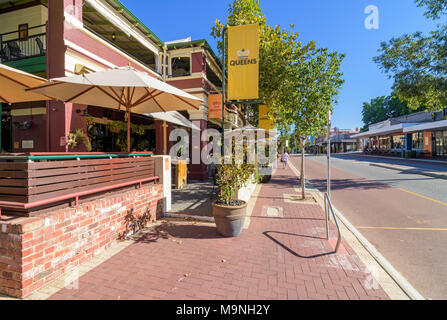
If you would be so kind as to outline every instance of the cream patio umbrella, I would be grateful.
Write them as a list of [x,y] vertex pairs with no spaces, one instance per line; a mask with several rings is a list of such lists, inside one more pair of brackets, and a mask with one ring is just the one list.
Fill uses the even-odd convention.
[[51,98],[34,92],[26,92],[25,89],[44,84],[47,80],[2,64],[0,64],[0,103],[5,103],[9,104],[13,103],[37,101],[52,100]]
[[[276,137],[276,132],[273,130],[267,130],[259,128],[257,128],[249,124],[245,126],[244,127],[233,130],[232,130],[224,135],[230,139],[234,138],[239,139],[252,136],[255,138],[253,139],[249,139],[248,142],[252,142],[263,143],[269,141],[266,139],[270,139]],[[258,137],[258,133],[264,133],[264,137],[263,139],[259,139]]]
[[128,152],[130,152],[130,112],[142,114],[183,110],[198,109],[203,101],[185,92],[166,83],[156,79],[143,72],[138,71],[131,67],[121,67],[92,73],[72,76],[63,78],[52,79],[45,84],[28,90],[54,97],[64,102],[98,106],[127,112],[127,138]]

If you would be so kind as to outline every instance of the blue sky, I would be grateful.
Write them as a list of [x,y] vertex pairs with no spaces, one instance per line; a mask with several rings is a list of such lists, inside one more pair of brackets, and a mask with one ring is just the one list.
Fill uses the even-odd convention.
[[[347,55],[342,67],[346,82],[341,91],[333,118],[334,125],[339,128],[352,129],[363,126],[361,119],[362,104],[372,98],[390,93],[393,81],[383,74],[371,59],[376,55],[381,42],[403,34],[418,31],[427,32],[435,28],[436,22],[426,19],[423,15],[423,9],[416,7],[413,0],[261,0],[261,7],[270,25],[280,25],[287,29],[291,23],[295,25],[294,30],[298,32],[303,43],[315,40],[318,46],[343,53]],[[174,40],[190,36],[194,39],[207,39],[213,48],[216,49],[216,41],[209,35],[215,19],[225,20],[230,0],[213,1],[205,0],[184,1],[180,0],[160,1],[121,0],[127,7],[164,41]],[[363,12],[368,5],[376,5],[379,10],[379,30],[369,30],[365,28],[364,22],[368,15]]]

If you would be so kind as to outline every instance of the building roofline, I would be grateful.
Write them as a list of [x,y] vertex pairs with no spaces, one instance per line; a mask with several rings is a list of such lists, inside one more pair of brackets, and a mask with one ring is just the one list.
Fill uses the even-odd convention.
[[209,44],[206,39],[200,39],[198,40],[188,41],[169,44],[167,45],[168,49],[174,50],[179,49],[191,47],[205,47],[207,51],[211,53],[212,56],[218,65],[221,67],[221,63],[220,60],[213,50]]
[[119,7],[123,11],[119,11],[117,12],[121,14],[124,12],[134,20],[134,24],[136,23],[137,25],[142,27],[148,34],[150,36],[157,42],[157,44],[162,47],[166,44],[151,30],[137,17],[123,4],[118,0],[109,0]]

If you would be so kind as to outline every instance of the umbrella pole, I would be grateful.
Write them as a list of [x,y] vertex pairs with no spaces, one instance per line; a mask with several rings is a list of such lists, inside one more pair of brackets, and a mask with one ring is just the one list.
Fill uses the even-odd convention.
[[127,148],[129,155],[131,151],[131,119],[130,108],[127,108]]

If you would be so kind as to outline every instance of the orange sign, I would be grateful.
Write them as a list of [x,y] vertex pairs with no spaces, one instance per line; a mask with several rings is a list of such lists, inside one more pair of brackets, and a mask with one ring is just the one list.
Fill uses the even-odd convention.
[[222,119],[222,94],[214,94],[208,96],[208,118],[211,119]]
[[274,130],[274,121],[270,119],[268,115],[269,111],[269,107],[264,105],[260,105],[259,108],[259,122],[258,127],[265,130],[269,131],[270,130]]

